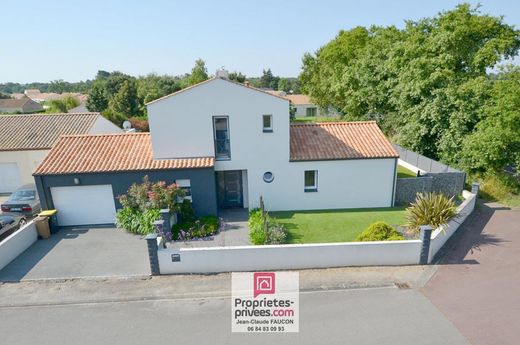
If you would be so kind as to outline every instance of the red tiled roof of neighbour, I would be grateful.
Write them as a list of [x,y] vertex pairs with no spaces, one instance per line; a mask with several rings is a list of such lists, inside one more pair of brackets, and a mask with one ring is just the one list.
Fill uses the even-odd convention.
[[99,113],[57,113],[55,114],[36,114],[0,115],[0,151],[9,151],[32,150],[50,149],[56,141],[60,135],[64,135],[87,134],[90,130],[100,115]]
[[394,148],[377,125],[375,121],[361,121],[357,122],[332,122],[305,124],[292,124],[290,130],[290,161],[342,160],[347,159],[392,158],[397,158],[398,154]]
[[301,94],[286,94],[288,95],[284,96],[286,99],[290,100],[293,104],[298,105],[302,105],[313,104],[311,101],[309,96]]
[[34,173],[34,175],[47,175],[81,173],[92,173],[176,169],[199,168],[209,168],[214,166],[214,157],[208,157],[165,159],[157,160],[153,159],[151,140],[149,133],[125,133],[120,134],[106,134],[90,135],[62,136],[51,150],[47,156]]

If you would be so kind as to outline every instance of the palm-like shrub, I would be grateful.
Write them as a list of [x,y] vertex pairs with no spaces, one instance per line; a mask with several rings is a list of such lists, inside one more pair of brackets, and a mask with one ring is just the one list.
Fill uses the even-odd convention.
[[406,210],[406,214],[407,226],[418,233],[420,225],[429,225],[435,229],[439,227],[443,228],[448,223],[450,219],[456,216],[456,207],[453,201],[453,197],[449,198],[441,193],[425,193],[427,194],[418,193],[415,202],[410,205]]

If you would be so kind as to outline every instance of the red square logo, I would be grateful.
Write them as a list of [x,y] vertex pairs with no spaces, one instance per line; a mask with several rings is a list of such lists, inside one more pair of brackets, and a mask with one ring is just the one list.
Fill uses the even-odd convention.
[[275,294],[275,272],[255,272],[254,275],[254,298],[261,294]]

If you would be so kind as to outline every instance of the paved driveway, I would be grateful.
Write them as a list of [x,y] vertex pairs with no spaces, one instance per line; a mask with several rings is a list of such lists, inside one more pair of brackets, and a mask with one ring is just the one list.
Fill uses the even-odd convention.
[[150,275],[149,262],[145,240],[138,236],[132,235],[116,228],[69,228],[61,230],[46,240],[39,240],[2,270],[0,272],[0,281],[15,281],[33,279],[57,279],[87,277],[112,277]]
[[481,204],[466,222],[461,230],[449,243],[436,273],[422,291],[454,324],[473,344],[518,344],[520,337],[520,270],[520,210],[510,210],[495,204]]

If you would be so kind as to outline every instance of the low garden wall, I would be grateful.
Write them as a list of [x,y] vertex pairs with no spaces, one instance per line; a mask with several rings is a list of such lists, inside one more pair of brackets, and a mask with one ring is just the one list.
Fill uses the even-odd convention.
[[37,241],[38,236],[35,224],[31,221],[21,228],[9,236],[3,241],[0,244],[0,270],[3,268],[28,248],[35,242]]
[[432,232],[430,245],[429,252],[429,262],[432,262],[435,256],[451,236],[457,231],[460,226],[473,211],[475,207],[476,199],[476,194],[473,194],[467,191],[463,191],[463,197],[466,199],[458,206],[457,211],[458,216],[451,220],[448,224],[444,229],[436,229]]
[[192,248],[164,248],[155,234],[147,236],[151,269],[153,274],[210,273],[241,271],[281,270],[357,266],[413,265],[421,263],[421,257],[425,258],[424,263],[430,262],[447,240],[454,234],[461,224],[473,210],[475,206],[476,194],[464,191],[463,196],[466,200],[457,208],[458,216],[449,223],[444,231],[439,229],[427,233],[431,234],[430,241],[426,240],[382,241],[281,245],[238,246],[232,247]]
[[[335,267],[348,266],[395,265],[418,264],[421,240],[410,240],[408,241],[359,242],[321,244],[277,245],[202,248],[160,249],[158,251],[160,274],[191,273],[209,273],[239,271],[274,270]],[[178,255],[179,262],[173,262],[174,255]]]

